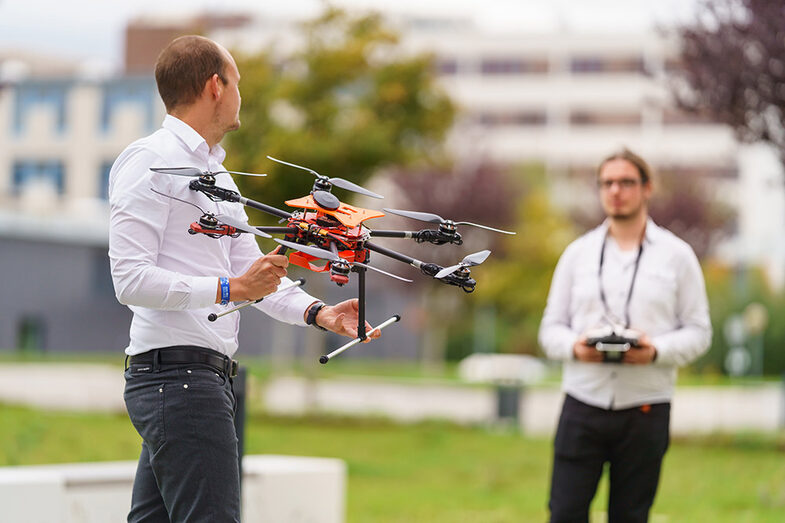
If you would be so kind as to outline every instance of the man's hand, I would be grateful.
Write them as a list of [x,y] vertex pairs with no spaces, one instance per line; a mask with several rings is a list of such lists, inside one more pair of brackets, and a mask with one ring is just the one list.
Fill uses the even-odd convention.
[[[328,305],[322,308],[318,313],[315,320],[316,324],[332,332],[352,338],[357,338],[358,310],[358,299],[351,299],[339,303],[333,306]],[[365,342],[378,338],[381,334],[378,329],[371,330],[371,326],[366,320],[365,325],[367,338]]]
[[586,336],[581,336],[575,343],[573,347],[573,354],[576,360],[586,362],[602,362],[604,358],[603,354],[594,347],[586,344]]
[[654,361],[656,354],[656,350],[648,336],[644,335],[639,338],[638,345],[626,351],[622,359],[622,363],[629,364],[636,364],[643,365],[652,363]]
[[[246,273],[239,277],[230,279],[230,301],[257,300],[275,292],[282,279],[287,274],[288,258],[284,255],[277,254],[282,246],[278,246],[275,250],[256,260]],[[220,290],[218,302],[220,302]]]

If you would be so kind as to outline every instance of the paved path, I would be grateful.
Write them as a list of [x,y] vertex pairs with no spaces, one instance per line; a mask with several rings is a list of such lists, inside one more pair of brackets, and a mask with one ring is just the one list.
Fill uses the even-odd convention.
[[[313,382],[297,377],[280,377],[266,382],[260,387],[251,388],[270,412],[281,414],[299,414],[311,410],[348,415],[377,415],[403,422],[438,419],[467,424],[495,423],[497,416],[497,396],[495,388],[450,382],[372,378],[325,379]],[[89,364],[16,363],[0,365],[0,402],[63,410],[123,412],[125,408],[122,397],[124,382],[121,368],[109,365]],[[755,386],[677,387],[673,405],[671,426],[673,434],[781,430],[785,425],[785,389],[781,383],[768,383]],[[521,397],[518,417],[522,428],[528,434],[552,435],[563,396],[557,388],[533,387],[526,390]]]

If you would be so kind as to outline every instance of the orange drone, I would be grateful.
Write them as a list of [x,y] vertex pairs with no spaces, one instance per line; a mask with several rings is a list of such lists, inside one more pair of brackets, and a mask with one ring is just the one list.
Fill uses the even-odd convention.
[[[202,216],[189,227],[188,232],[192,234],[204,234],[214,238],[225,236],[237,237],[241,233],[251,233],[264,238],[272,239],[272,234],[282,234],[284,239],[273,239],[282,246],[281,255],[291,248],[290,262],[315,272],[329,272],[331,280],[340,286],[348,283],[351,271],[358,274],[359,317],[357,338],[319,359],[323,363],[352,346],[366,339],[365,324],[365,275],[369,269],[406,282],[412,281],[369,265],[371,252],[389,257],[419,269],[422,273],[446,284],[459,287],[466,292],[473,292],[477,283],[471,276],[470,267],[481,264],[491,253],[485,250],[466,256],[460,263],[447,267],[422,261],[372,243],[372,238],[410,238],[419,243],[427,242],[438,245],[463,243],[456,226],[467,225],[505,234],[515,233],[468,222],[457,222],[445,219],[435,214],[383,208],[386,212],[439,225],[437,229],[428,229],[417,231],[373,230],[364,225],[367,220],[383,217],[384,212],[360,208],[343,203],[330,192],[333,186],[375,198],[383,197],[345,179],[324,176],[311,169],[267,156],[270,160],[310,172],[316,177],[311,193],[304,197],[284,202],[297,210],[289,212],[246,198],[236,191],[217,186],[215,175],[222,173],[257,176],[265,176],[233,171],[208,172],[194,167],[162,167],[150,168],[153,172],[194,178],[189,183],[190,189],[204,194],[213,201],[237,202],[286,220],[285,226],[252,226],[221,214],[216,215],[202,210]],[[218,315],[213,314],[208,318],[213,321],[222,316],[256,302],[247,302]],[[401,319],[396,315],[376,327],[380,329]],[[190,202],[159,193],[163,195],[199,207]],[[313,264],[319,260],[327,260],[322,266]],[[302,279],[292,285],[303,284]]]

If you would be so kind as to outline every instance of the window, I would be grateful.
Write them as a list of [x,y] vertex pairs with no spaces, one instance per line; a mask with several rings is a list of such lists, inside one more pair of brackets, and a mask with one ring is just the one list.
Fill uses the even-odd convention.
[[59,135],[65,131],[66,123],[66,101],[69,84],[65,82],[32,81],[19,84],[15,90],[15,101],[13,119],[13,132],[19,136],[25,132],[28,117],[31,110],[42,107],[46,108],[54,113],[55,130]]
[[546,60],[515,58],[484,58],[481,62],[480,67],[482,75],[500,75],[523,74],[537,74],[546,73],[548,69],[548,64]]
[[667,108],[663,110],[663,124],[668,125],[692,125],[717,123],[709,115],[698,113],[693,113],[674,108]]
[[458,69],[458,64],[456,60],[452,59],[437,59],[435,62],[435,68],[436,74],[441,75],[453,75],[457,73]]
[[577,74],[588,73],[645,73],[644,60],[640,57],[616,57],[612,58],[604,57],[574,57],[571,61],[570,71]]
[[17,349],[21,352],[39,352],[45,349],[45,345],[46,329],[44,320],[40,317],[36,316],[22,316],[17,323],[17,332],[16,341]]
[[99,198],[104,200],[108,200],[108,196],[109,178],[110,173],[113,163],[112,161],[104,161],[101,165],[99,169],[99,175],[98,192]]
[[154,81],[150,78],[129,78],[108,82],[104,86],[100,125],[103,132],[109,131],[115,113],[121,106],[133,105],[143,113],[143,121],[147,131],[152,131],[154,127],[154,117],[155,101],[157,96]]
[[496,126],[510,125],[517,126],[541,126],[546,124],[546,114],[542,111],[520,111],[518,112],[505,112],[501,113],[489,112],[484,112],[479,114],[479,122],[483,125],[491,127]]
[[48,181],[56,189],[58,194],[63,194],[64,190],[64,167],[62,162],[58,160],[27,160],[14,162],[12,180],[14,194],[19,194],[24,186],[32,182],[39,181]]
[[639,125],[641,122],[641,114],[637,112],[603,112],[573,111],[570,116],[570,124],[576,126],[607,125]]

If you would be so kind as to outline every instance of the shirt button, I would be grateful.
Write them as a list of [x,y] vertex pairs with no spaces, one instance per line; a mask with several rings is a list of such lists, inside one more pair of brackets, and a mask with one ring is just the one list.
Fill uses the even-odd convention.
[[192,372],[189,368],[186,372],[189,374],[193,373]]
[[186,390],[188,388],[188,384],[184,384],[183,386]]

